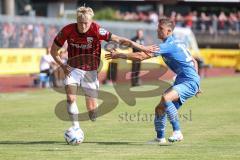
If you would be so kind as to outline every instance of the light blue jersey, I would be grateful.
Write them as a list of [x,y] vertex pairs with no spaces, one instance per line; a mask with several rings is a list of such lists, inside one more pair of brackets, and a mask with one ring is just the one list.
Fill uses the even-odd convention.
[[159,45],[160,50],[155,53],[155,56],[162,56],[163,59],[166,64],[177,76],[174,84],[173,87],[179,94],[181,103],[182,103],[187,99],[191,97],[196,94],[199,88],[200,78],[197,73],[195,69],[193,60],[191,55],[187,49],[184,43],[176,39],[172,36],[168,36],[164,41],[164,42]]
[[187,49],[184,43],[175,39],[173,36],[169,36],[168,38],[164,40],[164,42],[159,45],[160,49],[156,54],[155,52],[155,56],[162,56],[164,61],[167,65],[177,76],[177,77],[176,81],[181,80],[179,81],[192,80],[198,82],[199,82],[200,79],[194,67],[194,63],[193,63],[191,55]]

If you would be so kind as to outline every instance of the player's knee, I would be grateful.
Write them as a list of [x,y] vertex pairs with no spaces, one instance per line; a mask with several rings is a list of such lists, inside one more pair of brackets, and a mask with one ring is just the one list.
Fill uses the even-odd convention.
[[171,101],[171,97],[166,94],[163,94],[162,98],[162,102],[167,103],[165,102]]

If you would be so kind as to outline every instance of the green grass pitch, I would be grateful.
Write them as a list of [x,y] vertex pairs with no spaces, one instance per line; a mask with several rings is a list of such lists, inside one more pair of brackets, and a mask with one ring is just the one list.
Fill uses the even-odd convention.
[[[153,123],[151,115],[156,105],[160,100],[160,96],[149,98],[138,98],[136,106],[130,107],[121,100],[116,108],[111,112],[99,118],[94,122],[87,121],[81,122],[81,126],[85,134],[85,139],[84,143],[77,146],[71,146],[66,144],[63,138],[64,130],[70,126],[70,122],[62,121],[55,116],[54,109],[56,104],[65,98],[65,96],[52,90],[43,90],[24,92],[20,93],[0,94],[0,159],[3,160],[35,160],[42,159],[51,160],[74,159],[81,160],[95,159],[99,160],[135,159],[186,159],[193,160],[197,159],[206,160],[227,160],[240,159],[240,77],[216,78],[211,78],[202,80],[202,90],[205,92],[198,98],[193,98],[188,101],[184,105],[180,110],[182,130],[185,138],[183,142],[171,144],[163,146],[147,144],[147,141],[153,139],[155,135]],[[85,110],[84,99],[80,97],[78,100],[78,104],[81,111]],[[100,89],[116,94],[114,90],[111,86],[101,86]],[[168,122],[166,135],[171,134],[171,129]]]

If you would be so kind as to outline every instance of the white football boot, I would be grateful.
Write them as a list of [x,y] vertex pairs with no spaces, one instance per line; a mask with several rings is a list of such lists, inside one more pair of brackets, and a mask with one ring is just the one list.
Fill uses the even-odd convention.
[[183,140],[183,133],[182,135],[181,131],[174,131],[172,135],[172,137],[171,135],[168,139],[168,141],[173,143],[174,142],[179,142]]

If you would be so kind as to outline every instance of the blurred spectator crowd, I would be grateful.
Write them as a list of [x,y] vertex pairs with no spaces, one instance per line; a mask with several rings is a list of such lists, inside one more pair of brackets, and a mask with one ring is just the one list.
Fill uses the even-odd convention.
[[228,15],[224,12],[223,11],[218,14],[208,14],[204,12],[199,13],[195,11],[192,11],[187,14],[183,15],[181,13],[177,13],[173,10],[170,15],[159,15],[155,12],[149,11],[151,12],[128,12],[120,13],[118,10],[116,13],[117,19],[121,20],[132,21],[142,21],[150,23],[157,23],[159,17],[170,17],[176,24],[176,26],[187,27],[189,27],[193,29],[193,31],[198,32],[207,32],[211,34],[222,33],[227,33],[234,34],[239,33],[240,29],[240,11],[234,13],[234,12],[229,13]]
[[1,23],[0,21],[0,47],[3,48],[44,48],[51,45],[53,39],[57,33],[57,32],[60,28],[60,26],[47,25],[41,24],[31,24],[15,23],[11,23],[5,22],[7,23]]
[[[197,13],[196,11],[192,11],[185,15],[172,11],[170,15],[159,15],[156,13],[151,11],[149,12],[129,12],[121,13],[117,11],[116,16],[118,20],[131,21],[139,21],[156,24],[158,23],[158,18],[165,16],[170,18],[176,22],[176,26],[187,27],[192,28],[195,33],[222,34],[240,34],[240,11],[232,13],[227,14],[221,11],[219,15],[213,14],[206,14],[205,12]],[[52,42],[54,37],[61,27],[60,25],[49,25],[41,23],[36,24],[8,22],[0,21],[0,48],[44,48],[50,46]]]

